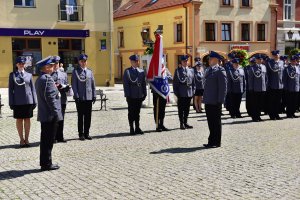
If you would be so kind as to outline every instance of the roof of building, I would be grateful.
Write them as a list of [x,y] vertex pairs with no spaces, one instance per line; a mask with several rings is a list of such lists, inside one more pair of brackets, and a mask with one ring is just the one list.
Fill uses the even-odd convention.
[[191,2],[191,0],[130,0],[130,1],[118,9],[114,11],[114,18],[118,18],[136,14],[146,12],[160,9],[165,8],[171,7]]

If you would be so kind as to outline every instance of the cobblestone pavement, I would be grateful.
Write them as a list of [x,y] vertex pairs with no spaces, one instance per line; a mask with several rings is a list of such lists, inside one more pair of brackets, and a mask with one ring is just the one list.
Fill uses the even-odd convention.
[[[158,133],[153,131],[155,127],[151,108],[144,108],[141,112],[141,126],[146,133],[142,136],[128,136],[128,128],[126,104],[124,100],[121,85],[111,88],[104,88],[109,99],[108,106],[108,111],[93,111],[91,134],[93,141],[81,141],[77,140],[75,104],[71,102],[67,107],[65,131],[66,144],[55,144],[53,151],[53,161],[61,166],[59,170],[47,172],[39,172],[39,148],[40,126],[36,119],[36,113],[32,121],[30,140],[33,147],[24,149],[18,149],[18,138],[12,113],[7,107],[7,89],[0,90],[4,104],[3,115],[0,121],[0,199],[150,199],[290,199],[300,199],[300,119],[286,119],[282,121],[266,121],[258,123],[252,123],[249,117],[235,120],[229,119],[227,115],[223,116],[223,134],[222,147],[217,149],[203,149],[202,144],[207,142],[208,130],[205,114],[197,114],[192,110],[189,121],[195,128],[191,130],[179,130],[177,111],[175,106],[167,106],[166,126],[173,131]],[[93,108],[99,110],[99,101]]]

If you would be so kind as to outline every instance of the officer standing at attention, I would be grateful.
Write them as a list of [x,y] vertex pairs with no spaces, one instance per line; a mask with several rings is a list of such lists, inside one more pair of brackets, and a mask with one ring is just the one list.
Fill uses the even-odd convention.
[[222,133],[221,114],[222,105],[224,102],[227,91],[227,78],[226,73],[224,68],[218,65],[219,61],[223,58],[217,53],[212,50],[209,55],[209,66],[206,71],[204,77],[204,88],[203,101],[205,105],[206,115],[210,133],[208,140],[208,143],[203,145],[204,147],[209,148],[216,148],[221,146],[221,135]]
[[187,123],[190,107],[191,100],[195,92],[196,87],[195,89],[194,71],[188,67],[188,61],[189,57],[188,55],[184,55],[182,56],[181,57],[181,66],[176,69],[175,71],[173,85],[174,94],[176,95],[178,100],[177,104],[178,108],[178,112],[180,123],[180,128],[181,130],[194,128]]
[[296,109],[299,90],[300,85],[299,80],[300,82],[300,71],[298,67],[296,66],[297,64],[297,58],[296,56],[292,56],[290,65],[284,69],[283,74],[283,82],[286,98],[286,110],[287,118],[297,118],[299,117],[295,115]]
[[76,107],[78,115],[78,127],[79,139],[83,141],[84,139],[92,140],[89,134],[90,127],[91,123],[92,109],[92,104],[94,104],[96,100],[96,92],[95,81],[93,73],[91,69],[87,68],[87,62],[88,56],[85,54],[80,54],[78,58],[79,63],[79,67],[73,70],[72,75],[72,87],[74,94],[74,98],[76,103]]
[[232,61],[232,69],[228,71],[227,77],[228,79],[228,83],[227,87],[230,101],[229,110],[229,112],[232,118],[242,118],[240,111],[240,106],[242,98],[242,96],[245,91],[246,82],[245,79],[245,75],[244,71],[240,65],[239,64],[239,59],[235,57]]
[[[62,115],[64,119],[67,101],[67,94],[66,94],[70,89],[70,87],[68,83],[68,79],[67,74],[59,69],[60,66],[59,65],[60,57],[58,56],[53,56],[54,68],[54,70],[52,74],[51,75],[60,93],[61,97],[61,103]],[[66,143],[66,140],[64,140],[63,132],[64,126],[64,120],[60,121],[59,121],[56,135],[55,140],[55,142],[59,142]]]
[[262,110],[264,105],[264,97],[266,92],[267,86],[267,71],[266,66],[262,64],[262,57],[259,53],[255,58],[256,58],[256,64],[253,65],[249,70],[249,74],[248,78],[249,82],[249,90],[254,93],[252,93],[252,116],[251,116],[253,121],[256,122],[263,121],[260,116]]
[[38,107],[38,120],[41,124],[41,130],[40,153],[40,165],[42,171],[53,170],[59,169],[59,166],[52,163],[52,156],[51,154],[53,146],[55,135],[57,130],[58,122],[63,120],[62,114],[61,107],[60,95],[58,90],[53,79],[50,74],[53,72],[53,60],[52,56],[50,56],[36,63],[37,69],[40,73],[35,85],[37,93]]
[[255,64],[255,57],[251,57],[250,59],[249,57],[249,65],[247,65],[244,69],[246,84],[246,109],[249,116],[252,117],[252,108],[253,108],[252,104],[253,100],[252,102],[253,91],[250,91],[249,88],[249,73],[252,73],[251,67]]
[[[131,63],[131,67],[126,69],[124,72],[123,82],[124,92],[128,106],[128,118],[130,129],[130,135],[143,134],[144,134],[142,130],[140,128],[140,112],[142,104],[146,97],[147,96],[146,87],[145,75],[144,70],[140,69],[139,68],[139,59],[138,55],[130,55],[129,59]],[[134,122],[135,124],[135,130],[134,127]]]
[[282,80],[284,67],[284,63],[278,58],[280,58],[279,54],[279,50],[275,50],[271,52],[273,58],[268,61],[267,64],[268,84],[268,96],[269,94],[268,100],[269,110],[268,108],[268,113],[271,120],[281,120],[281,117],[279,116],[281,105],[282,100],[283,82]]

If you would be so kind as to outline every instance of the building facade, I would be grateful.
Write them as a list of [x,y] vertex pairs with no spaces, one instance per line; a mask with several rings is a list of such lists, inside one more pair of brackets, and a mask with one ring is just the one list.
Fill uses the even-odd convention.
[[39,60],[50,55],[60,55],[66,73],[71,74],[72,70],[78,65],[77,58],[80,53],[86,53],[89,57],[88,64],[94,72],[97,85],[114,84],[113,63],[112,40],[113,23],[112,18],[112,7],[113,5],[111,0],[104,1],[92,0],[53,0],[49,1],[39,0],[4,0],[0,2],[0,35],[0,58],[1,62],[0,75],[0,87],[8,87],[8,75],[13,70],[15,65],[14,61],[17,56],[25,56],[27,60],[26,65],[26,70],[36,75],[35,63]]
[[141,31],[149,31],[149,39],[155,40],[153,33],[159,24],[164,26],[164,53],[167,66],[172,74],[178,65],[180,55],[187,54],[191,55],[191,61],[195,56],[199,56],[203,58],[208,54],[210,50],[216,50],[226,57],[227,53],[233,49],[238,48],[246,49],[250,54],[261,53],[269,53],[271,49],[275,49],[276,45],[276,28],[277,5],[275,1],[271,0],[180,0],[176,1],[168,0],[145,0],[142,1],[132,0],[114,11],[114,28],[115,72],[116,78],[121,78],[123,72],[130,64],[128,58],[130,54],[137,54],[143,56],[146,48],[142,41]]
[[277,46],[278,50],[280,50],[282,54],[287,54],[290,48],[291,49],[296,48],[300,48],[300,42],[299,44],[300,38],[300,1],[298,0],[277,0],[278,6],[278,13],[277,17],[278,21],[277,36]]

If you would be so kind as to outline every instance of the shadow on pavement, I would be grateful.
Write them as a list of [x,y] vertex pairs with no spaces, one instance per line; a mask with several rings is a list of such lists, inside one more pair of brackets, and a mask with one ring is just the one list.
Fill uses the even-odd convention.
[[0,173],[0,181],[3,180],[7,180],[16,178],[21,177],[28,174],[32,174],[41,172],[41,170],[39,169],[32,169],[28,170],[12,170],[1,172]]
[[40,142],[33,142],[35,143],[30,143],[30,147],[24,148],[20,148],[19,144],[14,144],[8,145],[0,146],[0,150],[5,149],[25,149],[39,146]]
[[150,154],[158,154],[169,153],[173,154],[180,153],[189,153],[202,150],[208,150],[204,147],[194,147],[190,148],[175,148],[163,149],[159,151],[150,152]]

